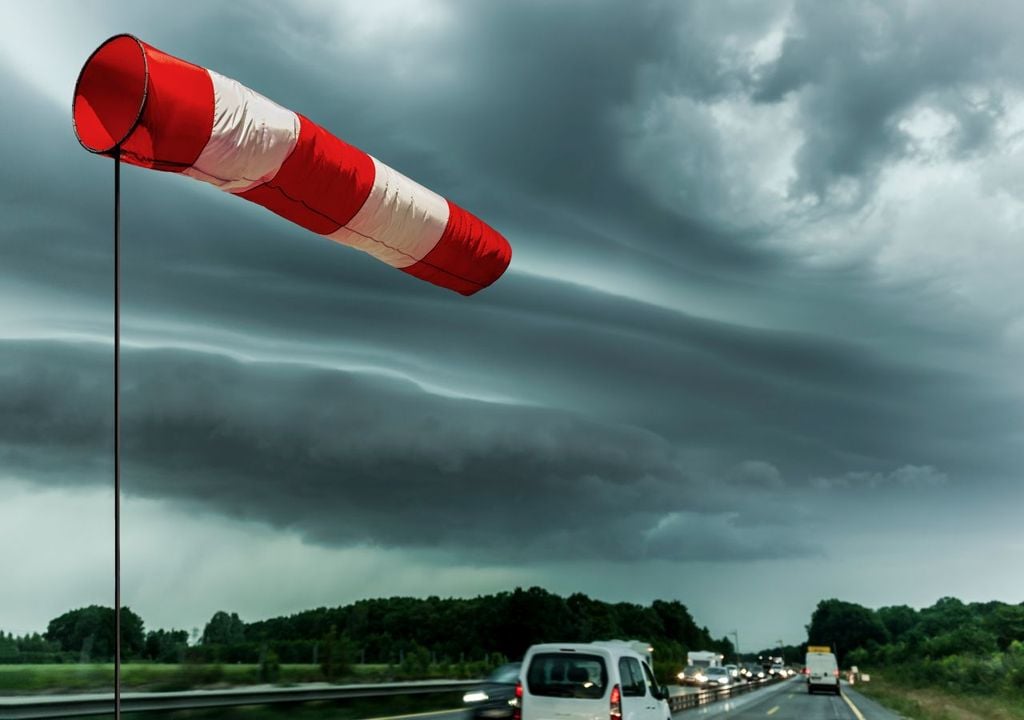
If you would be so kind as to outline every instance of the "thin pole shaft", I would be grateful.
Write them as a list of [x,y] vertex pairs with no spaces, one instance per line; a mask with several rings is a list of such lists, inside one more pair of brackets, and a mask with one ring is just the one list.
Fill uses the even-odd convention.
[[115,720],[121,720],[121,629],[120,618],[121,600],[120,573],[121,559],[120,530],[120,335],[121,320],[120,316],[121,292],[120,247],[120,146],[115,148],[114,165],[114,523],[115,527],[114,550],[114,625],[115,650],[114,659],[114,692]]

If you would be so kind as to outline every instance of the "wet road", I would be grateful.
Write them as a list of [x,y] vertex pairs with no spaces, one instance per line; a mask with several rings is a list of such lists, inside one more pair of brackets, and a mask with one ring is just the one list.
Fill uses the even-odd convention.
[[843,696],[824,694],[808,694],[804,683],[798,679],[784,684],[774,691],[768,690],[751,694],[746,701],[742,696],[734,701],[724,701],[710,706],[700,711],[690,711],[676,714],[676,720],[719,718],[733,720],[899,720],[900,716],[880,706],[843,684]]

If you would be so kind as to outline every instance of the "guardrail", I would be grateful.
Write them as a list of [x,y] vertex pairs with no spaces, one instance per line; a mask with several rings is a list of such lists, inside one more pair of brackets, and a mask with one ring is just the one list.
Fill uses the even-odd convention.
[[670,709],[673,713],[698,707],[703,705],[754,691],[772,684],[783,682],[789,678],[772,678],[748,682],[739,682],[726,687],[707,689],[694,693],[670,696],[669,701]]
[[[430,681],[357,685],[306,684],[300,687],[272,687],[149,693],[123,693],[121,699],[122,713],[153,711],[188,710],[284,703],[297,703],[420,694],[456,693],[479,685],[480,680],[470,681]],[[0,720],[43,720],[113,714],[113,694],[88,694],[59,696],[32,696],[0,698]],[[674,713],[753,691],[783,680],[767,679],[669,697],[670,710]]]
[[[479,681],[424,681],[365,685],[331,685],[326,683],[296,687],[233,688],[220,690],[147,693],[123,693],[121,697],[122,713],[177,710],[282,703],[295,703],[418,694],[438,694],[459,692],[479,685]],[[41,720],[114,714],[113,693],[92,695],[38,696],[0,698],[0,720]]]

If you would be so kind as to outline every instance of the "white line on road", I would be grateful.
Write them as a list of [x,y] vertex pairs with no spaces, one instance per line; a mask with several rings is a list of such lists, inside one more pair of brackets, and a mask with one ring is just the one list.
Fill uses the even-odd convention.
[[864,716],[854,704],[850,699],[846,693],[842,693],[841,696],[850,708],[853,713],[858,720],[865,720]]

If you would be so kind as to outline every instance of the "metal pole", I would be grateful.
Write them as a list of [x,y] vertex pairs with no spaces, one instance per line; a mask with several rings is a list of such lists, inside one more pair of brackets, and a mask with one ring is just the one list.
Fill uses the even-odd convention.
[[120,253],[120,146],[115,146],[114,151],[114,403],[114,573],[114,624],[115,651],[114,660],[114,700],[115,720],[121,720],[121,678],[120,575],[121,557],[120,534],[120,340],[120,296],[121,292]]

